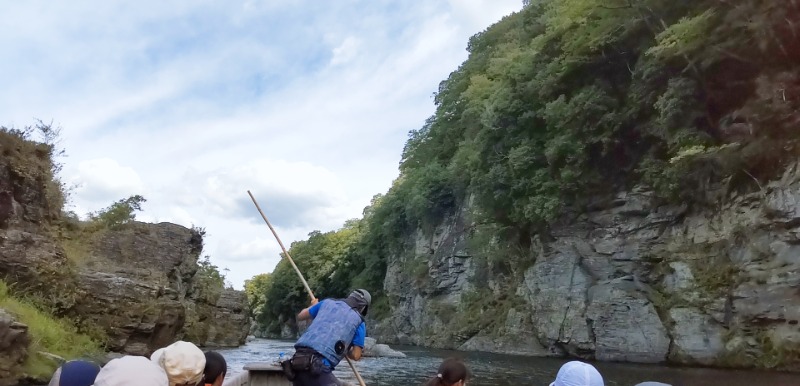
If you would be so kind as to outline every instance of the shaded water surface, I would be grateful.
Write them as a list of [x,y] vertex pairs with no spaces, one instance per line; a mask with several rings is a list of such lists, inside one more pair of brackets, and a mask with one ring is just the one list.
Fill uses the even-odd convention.
[[[469,386],[504,386],[517,385],[548,386],[565,360],[470,352],[463,352],[412,347],[394,346],[407,354],[407,358],[365,358],[356,365],[368,386],[398,386],[419,385],[428,377],[432,376],[443,358],[454,356],[464,358],[475,376]],[[594,363],[610,386],[631,386],[647,380],[669,383],[675,386],[721,385],[728,386],[800,386],[800,374],[796,374],[692,368],[681,368],[660,366],[602,363]],[[259,339],[239,348],[219,350],[228,361],[230,374],[240,373],[245,363],[276,360],[281,352],[291,355],[293,351],[293,341],[266,340]],[[339,378],[356,383],[345,361],[337,367],[336,374]]]

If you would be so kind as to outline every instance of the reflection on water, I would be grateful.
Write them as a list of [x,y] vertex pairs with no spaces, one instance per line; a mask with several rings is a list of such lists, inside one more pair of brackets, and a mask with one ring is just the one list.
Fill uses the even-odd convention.
[[[451,356],[462,357],[475,375],[469,386],[505,386],[516,385],[547,386],[565,360],[561,359],[539,358],[471,352],[464,352],[397,346],[395,348],[407,354],[407,358],[366,358],[355,364],[368,386],[398,386],[419,385],[428,377],[433,376],[442,359]],[[661,366],[602,363],[596,363],[608,386],[632,386],[639,382],[650,380],[663,382],[678,386],[723,385],[730,386],[800,386],[800,374],[775,373],[694,368],[678,368]],[[265,340],[259,339],[239,348],[219,350],[228,362],[230,375],[240,372],[246,363],[261,361],[275,361],[281,352],[291,355],[293,351],[293,341]],[[339,378],[356,384],[355,379],[346,363],[342,361],[335,373]]]

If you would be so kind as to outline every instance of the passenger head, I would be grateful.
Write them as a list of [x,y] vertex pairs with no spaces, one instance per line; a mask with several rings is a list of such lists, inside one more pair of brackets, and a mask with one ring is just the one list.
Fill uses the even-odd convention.
[[50,386],[90,386],[94,383],[97,376],[100,371],[100,366],[92,362],[80,360],[73,360],[65,363],[54,373],[53,378],[50,383]]
[[469,371],[466,366],[462,361],[455,358],[448,358],[443,361],[439,367],[436,375],[427,382],[426,381],[425,386],[464,386],[466,383],[470,375]]
[[369,292],[364,289],[357,289],[350,293],[350,295],[344,301],[352,308],[357,310],[361,315],[366,316],[368,311],[369,306],[371,302],[371,296]]
[[203,379],[203,383],[215,386],[221,386],[227,372],[227,364],[223,356],[216,352],[211,351],[205,353],[206,362]]
[[94,386],[168,386],[169,381],[167,375],[163,369],[144,357],[134,356],[125,356],[110,361],[100,370],[94,382]]
[[198,347],[191,343],[183,341],[178,341],[170,345],[153,353],[150,360],[164,369],[169,379],[169,386],[184,385],[196,385],[202,381],[206,362],[205,355]]
[[604,382],[602,377],[595,367],[586,363],[578,361],[570,361],[561,366],[558,372],[555,381],[549,385],[552,386],[604,386]]

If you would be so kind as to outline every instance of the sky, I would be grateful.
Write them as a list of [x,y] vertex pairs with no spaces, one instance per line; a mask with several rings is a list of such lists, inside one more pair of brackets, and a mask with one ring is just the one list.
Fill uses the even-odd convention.
[[287,0],[65,1],[61,2],[28,0],[0,2],[0,126],[20,128],[42,121],[61,128],[60,145],[66,152],[60,177],[71,189],[68,209],[81,215],[107,207],[115,201],[138,193],[147,199],[136,219],[151,222],[169,222],[206,228],[204,255],[226,272],[229,283],[238,289],[255,274],[272,271],[280,258],[278,245],[247,195],[250,189],[286,246],[316,230],[337,230],[347,219],[358,218],[375,194],[386,192],[397,175],[402,149],[410,130],[418,129],[435,110],[433,95],[439,84],[466,59],[468,38],[522,7],[522,0],[435,0],[427,1],[351,0]]

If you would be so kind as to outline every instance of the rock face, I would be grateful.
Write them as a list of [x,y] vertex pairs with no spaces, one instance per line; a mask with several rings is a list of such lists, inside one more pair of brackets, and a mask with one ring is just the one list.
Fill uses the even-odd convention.
[[[792,369],[800,353],[800,170],[792,167],[780,181],[774,181],[757,193],[734,195],[715,208],[708,210],[658,205],[647,190],[634,189],[552,227],[547,234],[534,235],[524,251],[503,250],[497,239],[479,239],[481,225],[471,223],[469,203],[430,232],[418,231],[406,249],[389,258],[385,285],[393,310],[371,330],[378,339],[394,343],[535,355],[564,356],[613,361],[658,362],[730,366],[774,366]],[[510,260],[515,262],[504,266],[491,260]]]
[[74,276],[65,257],[63,250],[54,238],[48,226],[59,219],[63,197],[59,186],[52,179],[51,164],[48,147],[24,140],[0,130],[0,150],[4,153],[0,160],[0,278],[4,278],[9,283],[15,283],[16,288],[32,293],[43,293],[52,294],[58,304],[69,304],[73,299],[58,294],[70,294]]
[[239,346],[245,343],[250,331],[250,313],[247,307],[247,301],[246,294],[242,291],[238,291],[231,289],[224,289],[222,294],[215,307],[213,315],[212,332],[205,344],[206,346],[227,347],[234,347]]
[[196,271],[196,263],[201,247],[200,240],[190,230],[178,225],[166,223],[152,225],[136,223],[129,228],[101,234],[88,248],[89,256],[79,268],[78,287],[85,295],[68,312],[70,316],[80,318],[92,325],[100,326],[106,331],[110,350],[139,355],[147,355],[157,348],[166,346],[178,337],[186,321],[185,298],[192,277]]
[[26,325],[17,322],[11,314],[7,313],[4,309],[0,309],[0,386],[3,386],[15,384],[20,369],[28,354],[27,349],[28,349],[29,339]]
[[[41,265],[37,261],[19,265],[16,271],[4,271],[2,264],[13,260],[0,258],[0,272],[22,282],[40,286],[44,283],[52,283],[58,295],[57,305],[63,315],[79,321],[84,325],[102,330],[108,338],[108,350],[137,355],[148,355],[153,351],[185,337],[199,345],[220,346],[237,346],[242,345],[251,325],[244,292],[224,289],[210,304],[194,296],[192,291],[202,239],[190,229],[170,223],[151,224],[135,223],[123,229],[99,233],[95,238],[84,240],[84,255],[76,262],[67,259],[62,249],[45,237],[33,246],[41,249]],[[191,334],[190,327],[201,330],[198,334]],[[54,261],[53,267],[46,265],[48,261]],[[7,237],[18,233],[6,232]],[[57,252],[46,252],[51,247]]]
[[[195,302],[193,307],[195,311],[189,313],[197,315],[185,326],[186,334],[184,338],[201,345],[211,347],[234,347],[242,345],[247,341],[251,326],[250,315],[246,307],[247,301],[246,296],[243,292],[230,289],[224,289],[213,303]],[[195,310],[203,310],[198,312]]]
[[110,350],[131,354],[146,355],[179,339],[185,339],[201,346],[237,346],[242,345],[251,325],[244,292],[225,289],[213,294],[206,293],[196,288],[197,260],[202,248],[202,237],[197,232],[175,224],[168,223],[152,224],[136,223],[126,228],[102,234],[87,248],[89,255],[79,267],[78,284],[80,290],[88,295],[80,300],[68,311],[70,315],[103,328],[108,333]]

